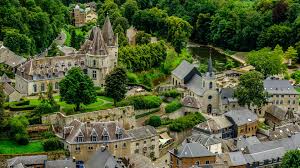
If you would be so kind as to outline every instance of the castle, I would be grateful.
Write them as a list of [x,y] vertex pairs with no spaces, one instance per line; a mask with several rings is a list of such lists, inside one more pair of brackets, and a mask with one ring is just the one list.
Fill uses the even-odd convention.
[[81,48],[78,52],[63,56],[49,57],[37,58],[31,59],[19,67],[17,68],[15,77],[16,81],[16,85],[15,86],[16,90],[23,94],[29,95],[33,95],[41,92],[45,92],[49,83],[52,83],[54,91],[59,91],[59,85],[58,83],[66,74],[72,67],[80,67],[93,81],[96,86],[104,86],[105,80],[106,75],[111,72],[113,68],[117,66],[118,54],[118,35],[114,34],[110,20],[107,15],[102,30],[97,26],[93,27],[90,34],[88,38],[81,47]]

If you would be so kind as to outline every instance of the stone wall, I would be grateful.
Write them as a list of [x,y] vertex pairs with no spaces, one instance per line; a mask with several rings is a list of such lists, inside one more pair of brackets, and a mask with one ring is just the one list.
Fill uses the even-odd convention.
[[67,125],[76,119],[82,122],[88,122],[86,121],[95,122],[118,121],[117,122],[124,128],[128,130],[129,129],[134,128],[136,127],[136,123],[134,109],[132,106],[125,106],[127,107],[111,108],[113,109],[102,110],[91,112],[83,113],[72,115],[67,116],[59,112],[54,114],[46,115],[42,117],[42,123],[45,124],[50,124],[61,127]]

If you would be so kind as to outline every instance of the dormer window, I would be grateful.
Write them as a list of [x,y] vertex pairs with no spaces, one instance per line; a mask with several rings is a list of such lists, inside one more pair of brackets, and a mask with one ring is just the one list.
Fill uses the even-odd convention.
[[98,140],[98,135],[96,131],[94,130],[96,129],[93,129],[91,135],[91,141],[94,142]]
[[116,126],[116,132],[115,132],[117,140],[118,139],[122,139],[123,138],[123,134],[122,129],[118,126]]
[[91,141],[95,142],[96,140],[97,142],[97,136],[92,135],[91,137]]
[[103,132],[102,133],[102,140],[104,141],[108,141],[109,139],[109,132],[108,134],[107,128],[104,128]]
[[79,142],[84,142],[84,136],[82,132],[81,133],[81,129],[80,131],[77,137],[76,136],[76,141]]

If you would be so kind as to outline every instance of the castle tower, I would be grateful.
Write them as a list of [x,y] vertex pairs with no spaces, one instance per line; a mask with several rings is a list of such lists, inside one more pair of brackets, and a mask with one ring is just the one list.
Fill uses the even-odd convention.
[[203,79],[202,84],[203,82],[203,88],[213,90],[217,89],[216,88],[215,72],[214,74],[213,69],[212,59],[210,55],[208,62],[208,68],[206,73],[205,74],[204,76],[203,74]]
[[86,46],[87,49],[86,58],[87,74],[90,76],[96,86],[104,86],[105,82],[105,78],[114,68],[117,64],[118,54],[118,46],[117,44],[118,40],[117,36],[115,36],[111,25],[109,17],[107,16],[104,23],[102,31],[101,30],[98,26],[93,27],[88,40],[87,39]]

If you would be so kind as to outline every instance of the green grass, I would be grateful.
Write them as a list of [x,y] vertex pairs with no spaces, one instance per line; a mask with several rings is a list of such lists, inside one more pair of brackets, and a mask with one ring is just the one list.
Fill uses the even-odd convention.
[[6,140],[1,140],[0,143],[0,154],[16,154],[31,153],[44,152],[43,146],[42,145],[42,141],[31,141],[28,145],[24,145],[26,146],[16,144],[14,141]]
[[[81,105],[82,112],[88,112],[100,110],[111,108],[113,107],[113,99],[108,97],[102,96],[97,96],[97,101],[94,103],[87,105]],[[64,101],[60,101],[60,97],[61,96],[58,95],[54,96],[55,101],[59,104],[62,110],[66,112],[67,111],[73,111],[71,110],[75,108],[75,105],[71,104],[68,104]],[[40,100],[36,99],[31,99],[29,98],[30,102],[30,105],[38,105],[40,102]]]
[[295,88],[296,91],[300,92],[300,88]]
[[264,122],[260,122],[258,125],[258,127],[263,129],[266,130],[270,129],[271,127],[270,126],[265,124]]

